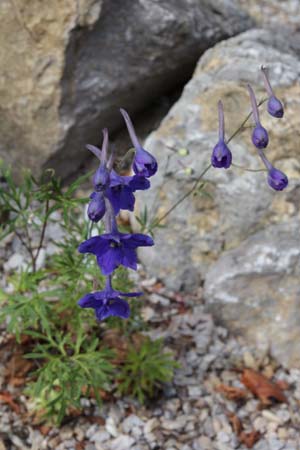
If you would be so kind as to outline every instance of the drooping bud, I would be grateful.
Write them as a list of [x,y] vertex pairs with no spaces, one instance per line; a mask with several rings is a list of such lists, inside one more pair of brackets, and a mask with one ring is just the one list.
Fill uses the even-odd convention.
[[213,167],[218,168],[224,168],[226,169],[230,167],[232,160],[232,154],[225,142],[224,119],[224,115],[223,106],[221,101],[219,101],[218,104],[219,129],[219,140],[217,144],[214,148],[211,157],[211,163]]
[[103,140],[101,152],[97,147],[91,145],[87,145],[87,149],[91,151],[100,161],[100,164],[94,175],[93,180],[94,187],[97,192],[104,191],[109,181],[109,171],[107,167],[107,161],[108,139],[108,130],[104,128],[103,133]]
[[259,113],[258,109],[254,92],[251,86],[249,85],[248,84],[248,89],[250,97],[252,108],[253,117],[255,122],[255,127],[252,133],[252,141],[255,146],[259,149],[266,148],[268,144],[269,140],[268,133],[266,129],[261,125],[259,117]]
[[134,127],[130,118],[128,114],[125,110],[121,108],[120,111],[125,121],[132,143],[135,149],[135,156],[133,164],[133,169],[135,174],[146,177],[151,177],[156,173],[158,165],[156,160],[150,153],[143,149],[136,135]]
[[277,191],[281,191],[287,187],[288,183],[288,178],[283,172],[278,169],[275,168],[270,162],[265,155],[262,150],[259,150],[259,153],[262,160],[268,171],[268,183],[270,187]]
[[93,192],[90,196],[91,200],[89,204],[87,213],[90,220],[94,222],[96,222],[100,221],[103,217],[105,213],[106,209],[105,204],[105,200],[102,192]]
[[270,115],[277,118],[282,118],[284,114],[284,109],[282,104],[279,99],[275,96],[273,90],[269,81],[267,72],[267,68],[261,65],[261,69],[263,76],[265,87],[269,97],[267,105],[267,108]]

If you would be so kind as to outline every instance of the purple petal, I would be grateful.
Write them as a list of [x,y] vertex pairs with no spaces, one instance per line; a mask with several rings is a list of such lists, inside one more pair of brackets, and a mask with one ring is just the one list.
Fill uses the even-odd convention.
[[[105,292],[98,292],[96,293],[89,293],[87,294],[79,300],[77,304],[81,307],[84,308],[95,308],[100,307],[103,302],[103,298],[105,297]],[[96,295],[99,294],[101,295]]]
[[79,245],[78,250],[81,253],[91,253],[97,256],[98,255],[104,253],[109,247],[109,243],[107,240],[103,239],[103,236],[95,236],[83,242]]
[[110,303],[109,307],[109,313],[111,316],[115,316],[123,318],[128,318],[130,314],[130,309],[128,304],[126,301],[119,298]]
[[127,248],[135,248],[141,246],[150,246],[154,245],[154,243],[153,239],[149,236],[139,233],[136,233],[132,234],[127,234],[121,237],[122,241],[124,241],[124,246],[125,244]]
[[102,254],[97,256],[97,262],[102,271],[103,275],[110,275],[122,262],[122,251],[121,247],[110,247],[106,252]]
[[124,246],[122,254],[122,265],[124,265],[124,266],[132,269],[135,270],[137,269],[137,258],[136,251],[132,248],[128,248]]

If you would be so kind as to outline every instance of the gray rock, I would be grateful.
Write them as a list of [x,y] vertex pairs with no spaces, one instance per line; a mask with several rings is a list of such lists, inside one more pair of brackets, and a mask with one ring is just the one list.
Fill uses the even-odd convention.
[[[119,106],[127,107],[133,112],[142,110],[162,94],[173,89],[188,79],[200,54],[220,40],[247,29],[252,23],[247,14],[235,5],[234,0],[218,1],[207,1],[189,0],[188,5],[177,0],[155,2],[148,0],[133,1],[129,0],[81,0],[77,2],[62,2],[55,0],[46,4],[41,9],[39,0],[34,0],[21,6],[16,2],[2,0],[0,11],[1,28],[0,81],[1,110],[0,114],[1,132],[0,155],[17,169],[26,166],[37,169],[46,164],[57,168],[59,173],[65,176],[76,169],[86,156],[84,146],[87,142],[96,143],[100,136],[99,130],[107,124],[113,132],[120,127],[121,117],[118,111]],[[27,56],[22,65],[18,63],[25,53]]]
[[300,223],[298,219],[284,223],[271,226],[249,238],[237,248],[224,253],[212,267],[207,275],[205,285],[205,295],[208,306],[217,316],[234,330],[241,332],[261,345],[267,343],[270,347],[271,353],[283,364],[287,366],[300,367],[299,343],[300,337],[299,323],[300,319],[300,288],[299,284],[300,266]]
[[[275,222],[288,219],[296,214],[299,195],[299,181],[300,167],[297,154],[297,135],[299,127],[300,106],[298,81],[300,74],[300,62],[289,39],[271,31],[252,30],[218,44],[206,52],[200,60],[191,81],[187,84],[179,101],[173,106],[157,131],[151,134],[143,146],[157,157],[160,171],[152,178],[152,188],[147,193],[147,205],[150,216],[162,217],[170,207],[191,189],[199,175],[209,163],[212,150],[217,141],[217,101],[222,98],[225,111],[226,135],[230,136],[238,127],[249,112],[249,98],[245,84],[252,83],[259,99],[265,96],[264,88],[259,68],[262,63],[269,65],[271,82],[277,94],[287,106],[284,118],[275,124],[274,119],[262,110],[261,118],[270,135],[270,148],[267,153],[271,161],[290,177],[290,187],[279,195],[266,184],[266,174],[249,172],[233,167],[227,170],[212,169],[205,175],[207,196],[201,195],[191,196],[175,209],[163,222],[167,227],[155,230],[155,247],[141,249],[140,256],[151,276],[159,277],[170,287],[175,290],[182,288],[189,290],[198,287],[210,264],[217,259],[223,250],[235,247],[252,233]],[[263,168],[251,141],[249,129],[230,143],[235,163],[248,168]],[[178,149],[187,148],[190,155],[183,157],[169,150],[168,146]],[[138,198],[139,209],[143,209],[145,199],[143,193]],[[185,175],[182,164],[193,170],[193,175]],[[167,171],[165,169],[168,158],[170,158]]]

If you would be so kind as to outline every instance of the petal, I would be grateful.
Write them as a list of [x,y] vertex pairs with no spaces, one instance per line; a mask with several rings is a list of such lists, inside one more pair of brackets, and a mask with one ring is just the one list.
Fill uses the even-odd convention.
[[146,178],[142,176],[136,175],[132,177],[131,178],[129,185],[133,191],[140,190],[145,190],[150,188],[150,181]]
[[141,246],[151,246],[155,245],[153,239],[149,236],[139,233],[135,233],[131,234],[127,234],[121,237],[122,242],[123,241],[127,248],[135,248]]
[[128,293],[120,292],[119,290],[118,294],[122,297],[122,296],[129,297],[138,297],[144,295],[144,293],[142,292],[136,292]]
[[108,305],[103,305],[95,310],[95,314],[97,319],[100,321],[105,319],[111,315],[110,313],[110,309]]
[[137,270],[137,258],[136,251],[132,248],[128,248],[124,247],[123,250],[122,261],[122,265],[123,265],[134,270]]
[[79,245],[78,250],[81,253],[91,253],[97,256],[97,255],[101,254],[107,250],[109,246],[109,242],[105,239],[103,239],[103,236],[95,236],[83,242]]
[[110,303],[109,307],[109,313],[111,316],[115,316],[123,318],[128,318],[130,314],[130,309],[128,304],[126,301],[119,298]]
[[103,300],[96,295],[98,293],[88,293],[78,301],[78,305],[83,308],[95,308],[100,307],[103,302]]
[[122,251],[121,247],[109,247],[109,249],[103,254],[98,256],[97,258],[97,262],[102,271],[103,275],[108,275],[112,273],[122,262]]

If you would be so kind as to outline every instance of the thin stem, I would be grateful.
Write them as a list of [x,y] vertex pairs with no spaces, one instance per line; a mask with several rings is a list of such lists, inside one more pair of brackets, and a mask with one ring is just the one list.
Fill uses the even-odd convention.
[[258,152],[267,170],[270,171],[273,167],[271,163],[269,162],[264,153],[262,150],[263,149],[258,149]]
[[256,124],[256,125],[260,125],[259,113],[254,92],[249,83],[248,85],[248,89],[250,97],[252,108],[253,117]]
[[241,170],[252,172],[264,172],[267,170],[265,169],[250,169],[233,163],[231,165],[236,168],[237,168]]
[[46,228],[47,227],[49,207],[49,199],[46,200],[45,211],[45,215],[43,223],[42,230],[39,243],[37,249],[34,259],[35,259],[35,264],[36,262],[38,257],[44,241]]
[[219,128],[219,139],[220,141],[224,141],[224,116],[223,105],[221,101],[221,99],[218,103],[218,110]]
[[185,193],[177,202],[173,204],[171,208],[159,218],[156,220],[154,222],[150,227],[150,231],[151,230],[161,223],[172,211],[190,195],[192,194],[192,193],[197,187],[202,178],[208,171],[211,167],[212,167],[210,163],[201,173],[194,183],[190,190]]
[[266,67],[265,66],[261,66],[261,70],[263,75],[263,79],[266,90],[269,96],[272,97],[274,94],[270,83],[268,78],[267,73],[268,72]]

